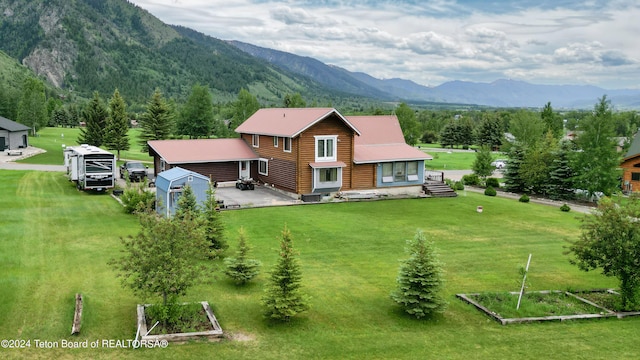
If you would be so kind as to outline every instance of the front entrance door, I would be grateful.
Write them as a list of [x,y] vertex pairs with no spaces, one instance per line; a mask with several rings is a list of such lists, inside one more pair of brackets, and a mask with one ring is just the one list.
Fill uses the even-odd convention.
[[249,178],[251,173],[250,170],[250,161],[240,161],[239,164],[239,178],[241,179],[245,178]]

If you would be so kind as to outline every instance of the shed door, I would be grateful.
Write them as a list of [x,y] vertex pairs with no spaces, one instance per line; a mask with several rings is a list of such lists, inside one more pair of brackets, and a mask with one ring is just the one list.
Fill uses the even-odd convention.
[[6,146],[5,139],[6,141],[5,137],[0,137],[0,151],[4,151]]

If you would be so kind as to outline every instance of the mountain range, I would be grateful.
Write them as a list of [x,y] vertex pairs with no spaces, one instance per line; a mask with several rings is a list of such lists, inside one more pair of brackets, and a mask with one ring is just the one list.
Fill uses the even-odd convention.
[[[108,97],[116,87],[129,102],[143,104],[157,87],[168,97],[184,100],[195,83],[208,86],[217,102],[233,101],[241,88],[248,89],[265,106],[279,106],[286,94],[300,93],[309,103],[328,104],[338,107],[355,108],[378,104],[403,101],[418,105],[442,105],[471,104],[494,107],[541,107],[549,101],[556,108],[591,108],[598,98],[606,93],[617,108],[640,108],[640,90],[607,90],[592,86],[565,86],[535,85],[520,81],[498,80],[491,83],[477,83],[454,81],[433,87],[424,86],[405,79],[377,79],[365,73],[353,72],[310,58],[235,41],[224,41],[184,27],[167,25],[143,9],[124,0],[40,0],[28,1],[0,0],[0,50],[47,81],[51,87],[67,94],[88,98],[94,90]],[[3,75],[3,82],[10,85],[9,75]]]

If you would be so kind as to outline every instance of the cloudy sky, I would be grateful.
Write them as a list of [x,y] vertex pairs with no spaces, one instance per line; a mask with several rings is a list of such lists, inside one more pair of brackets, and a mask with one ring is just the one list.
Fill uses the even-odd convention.
[[590,84],[610,89],[640,88],[640,0],[379,0],[129,0],[169,24],[182,25],[223,40],[237,40],[260,46],[315,58],[325,63],[339,66],[351,71],[365,72],[378,78],[405,78],[430,87],[454,80],[489,82],[499,79],[522,80],[537,84]]

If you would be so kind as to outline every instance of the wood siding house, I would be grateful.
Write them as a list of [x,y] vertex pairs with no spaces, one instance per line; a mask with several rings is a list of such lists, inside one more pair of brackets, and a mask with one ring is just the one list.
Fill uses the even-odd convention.
[[622,162],[621,167],[623,170],[622,188],[624,192],[640,191],[640,130],[635,136],[629,149]]
[[196,172],[205,176],[215,182],[235,181],[240,178],[247,178],[257,176],[257,168],[256,164],[258,157],[255,152],[241,139],[195,139],[193,140],[160,140],[148,141],[149,153],[154,159],[154,173],[157,174],[178,166],[184,169]]
[[154,157],[154,170],[158,173],[176,166],[200,173],[217,182],[232,181],[245,177],[250,177],[259,182],[293,194],[327,194],[341,191],[404,188],[420,191],[424,180],[424,161],[432,158],[427,154],[406,144],[397,116],[357,116],[345,117],[334,108],[268,108],[259,110],[234,130],[241,135],[239,139],[163,140],[148,141],[150,154]]

